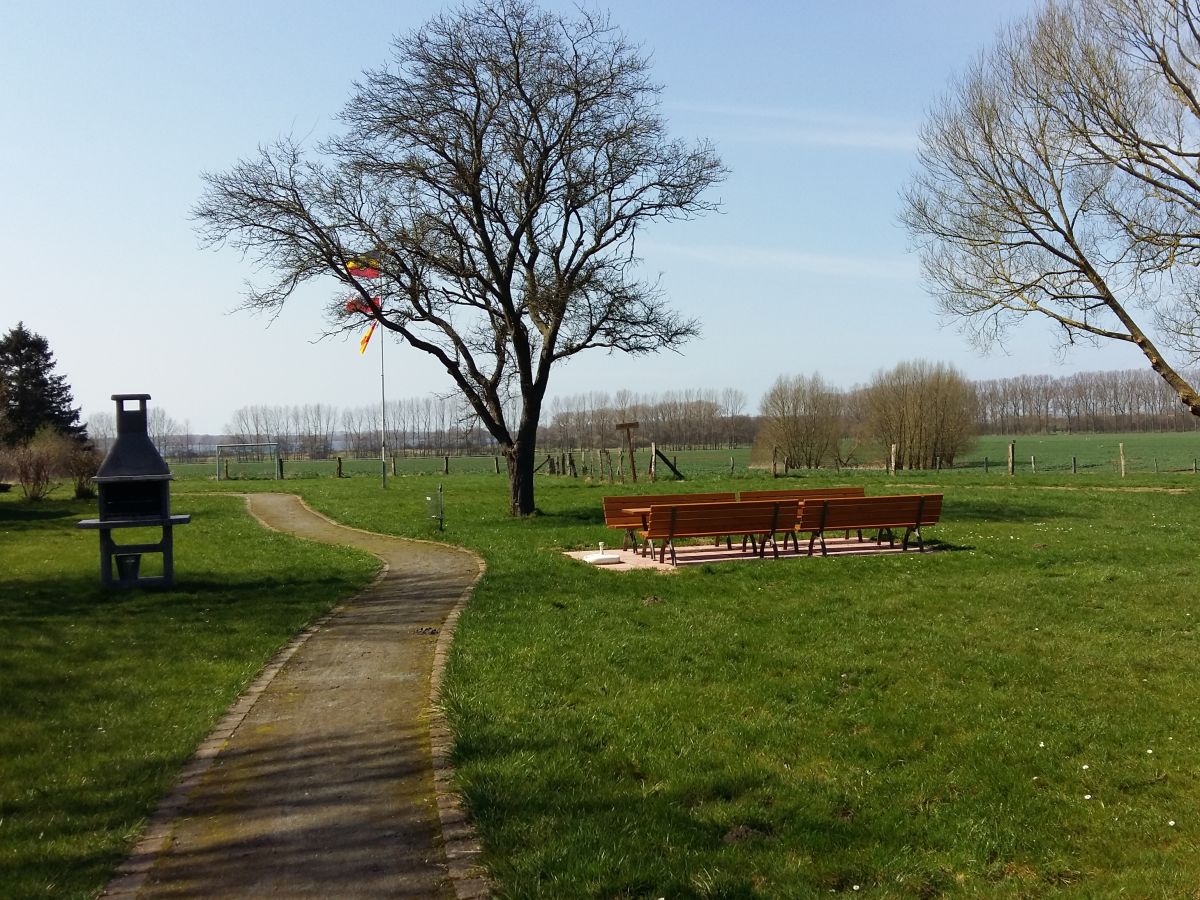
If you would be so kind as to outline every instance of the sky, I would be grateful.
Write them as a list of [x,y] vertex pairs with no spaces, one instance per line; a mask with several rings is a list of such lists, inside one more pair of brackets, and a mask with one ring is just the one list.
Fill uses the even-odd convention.
[[[388,61],[393,36],[410,32],[446,6],[432,0],[315,2],[308,0],[184,3],[67,0],[56,4],[0,4],[0,333],[21,322],[46,338],[84,416],[113,411],[112,393],[144,393],[193,433],[221,433],[241,406],[321,403],[346,408],[378,403],[381,361],[375,344],[360,357],[355,335],[319,341],[331,283],[300,293],[274,318],[238,310],[246,284],[265,280],[236,250],[201,247],[191,213],[202,191],[202,172],[222,172],[282,135],[311,138],[332,132],[357,76]],[[673,136],[711,139],[731,173],[712,193],[722,212],[649,229],[637,245],[645,276],[660,278],[666,302],[702,323],[702,334],[679,352],[637,357],[588,350],[555,368],[549,397],[625,389],[647,394],[692,388],[741,388],[752,406],[779,375],[813,374],[847,389],[905,360],[945,361],[973,379],[1139,367],[1145,362],[1129,347],[1078,347],[1062,358],[1047,327],[1030,322],[1015,330],[1004,349],[983,355],[935,311],[899,217],[900,193],[916,167],[917,132],[927,111],[1002,26],[1032,9],[1034,0],[827,3],[614,0],[596,5],[650,54]],[[384,380],[389,400],[450,392],[449,377],[418,351],[390,339],[384,350]],[[547,0],[543,5],[570,13],[575,4]]]

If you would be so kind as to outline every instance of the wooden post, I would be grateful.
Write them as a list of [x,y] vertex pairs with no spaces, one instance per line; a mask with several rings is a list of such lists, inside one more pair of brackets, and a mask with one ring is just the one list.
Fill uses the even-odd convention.
[[578,473],[574,456],[572,451],[567,453],[568,471],[572,478],[578,478]]
[[1077,457],[1072,455],[1072,475],[1077,474]]
[[1154,471],[1157,476],[1159,473],[1159,468],[1157,458],[1154,458],[1153,463],[1154,461]]
[[648,468],[649,477],[652,482],[656,481],[656,473],[657,467],[656,463],[657,457],[657,452],[656,443],[652,441],[651,444],[651,453]]
[[449,474],[450,463],[449,462],[450,458],[447,454],[443,459],[443,474]]
[[341,456],[337,456],[337,460],[336,473],[336,477],[341,478],[343,477],[343,460]]
[[1031,455],[1031,469],[1034,474],[1037,470],[1036,467],[1036,455]]
[[396,468],[396,457],[394,453],[391,456],[391,474],[395,477],[397,473]]
[[889,475],[895,476],[896,472],[897,456],[897,444],[893,443],[890,445],[889,460]]
[[985,475],[989,473],[989,460],[987,456],[985,456],[984,461],[984,467]]
[[1119,445],[1119,459],[1120,475],[1123,479],[1126,475],[1126,462],[1123,441]]
[[1008,449],[1008,456],[1007,463],[1009,476],[1015,475],[1015,441],[1010,441]]
[[778,448],[773,446],[772,455],[772,478],[778,478],[777,464],[778,460]]
[[732,476],[734,473],[734,457],[730,456],[730,475]]
[[[619,423],[615,426],[617,431],[624,430],[626,435],[626,439],[629,456],[629,467],[632,482],[637,483],[637,476],[632,439],[632,432],[639,427],[639,422],[633,421],[631,422]],[[624,468],[622,462],[622,474]]]
[[500,460],[499,456],[494,457],[495,474],[500,475]]
[[620,480],[623,485],[625,482],[625,450],[623,447],[620,451],[618,462],[618,470],[620,473]]

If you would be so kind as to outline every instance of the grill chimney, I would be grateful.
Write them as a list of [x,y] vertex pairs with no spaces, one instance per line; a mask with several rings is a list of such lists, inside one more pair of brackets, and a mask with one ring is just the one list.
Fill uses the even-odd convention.
[[[111,397],[117,404],[116,420],[117,437],[102,463],[94,479],[98,484],[130,478],[171,480],[172,476],[167,465],[150,439],[148,432],[147,400],[151,397],[147,394],[116,394]],[[137,401],[137,407],[126,409],[125,402]]]

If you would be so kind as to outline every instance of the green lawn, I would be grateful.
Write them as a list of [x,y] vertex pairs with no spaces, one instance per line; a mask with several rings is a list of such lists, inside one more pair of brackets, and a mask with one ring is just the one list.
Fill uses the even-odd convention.
[[[447,539],[483,553],[489,568],[460,624],[449,671],[447,706],[455,728],[460,783],[481,830],[502,897],[817,897],[839,892],[872,897],[1181,897],[1200,886],[1200,656],[1196,632],[1200,484],[1189,474],[1119,477],[1091,474],[853,474],[872,493],[941,489],[947,494],[943,522],[926,533],[941,549],[925,554],[716,565],[668,574],[602,572],[568,560],[559,551],[614,539],[602,526],[599,498],[618,489],[567,478],[538,479],[539,516],[516,522],[504,516],[506,483],[494,475],[398,477],[384,491],[375,477],[303,479],[285,485],[342,522],[382,532],[439,538],[424,498],[445,484]],[[21,723],[0,751],[0,884],[19,874],[27,886],[96,884],[188,750],[271,649],[321,605],[292,610],[254,653],[179,651],[201,636],[233,632],[240,616],[203,620],[252,594],[267,605],[300,600],[252,541],[275,541],[297,571],[322,571],[331,592],[346,592],[369,574],[364,561],[257,533],[232,499],[176,495],[174,506],[197,516],[178,536],[181,595],[101,594],[95,583],[95,537],[70,530],[85,508],[62,503],[48,519],[10,523],[18,504],[1,505],[4,550],[22,545],[17,578],[0,573],[3,596],[40,595],[4,611],[3,681],[19,685]],[[187,665],[168,698],[134,715],[125,732],[172,736],[148,763],[135,739],[97,744],[144,686],[131,673],[153,671],[156,681]],[[763,476],[689,480],[689,490],[782,486]],[[17,672],[49,679],[65,664],[81,674],[52,691],[26,685]],[[273,489],[275,483],[184,483],[177,490]],[[29,761],[66,745],[61,771],[44,775]],[[176,701],[203,694],[190,725],[176,719]],[[75,574],[49,589],[36,582],[66,566]],[[83,654],[67,643],[79,628],[93,634]],[[787,483],[838,483],[832,472]],[[109,665],[126,679],[88,677]],[[131,662],[149,653],[158,668]]]
[[99,586],[98,535],[74,529],[76,520],[95,515],[95,504],[61,500],[26,505],[11,493],[0,495],[0,670],[0,897],[86,897],[95,895],[199,741],[274,652],[332,603],[367,583],[378,565],[374,558],[304,543],[259,528],[233,497],[175,496],[174,509],[194,514],[193,524],[176,530],[177,591],[103,591]]
[[[486,479],[454,481],[447,491],[447,537],[482,550],[490,567],[457,633],[447,701],[457,733],[459,775],[505,897],[817,897],[840,891],[880,897],[1183,896],[1200,884],[1196,826],[1200,819],[1200,670],[1193,599],[1200,517],[1190,476],[1114,479],[1033,476],[1017,479],[921,474],[919,479],[872,477],[868,493],[943,487],[948,494],[943,524],[929,531],[944,552],[881,558],[804,559],[758,565],[730,564],[669,574],[600,572],[566,560],[557,550],[603,540],[598,500],[610,488],[548,478],[539,484],[540,517],[524,523],[504,520],[502,486]],[[435,482],[414,478],[384,495],[377,485],[312,484],[313,504],[362,527],[429,535],[422,498]],[[747,478],[688,487],[749,486]]]

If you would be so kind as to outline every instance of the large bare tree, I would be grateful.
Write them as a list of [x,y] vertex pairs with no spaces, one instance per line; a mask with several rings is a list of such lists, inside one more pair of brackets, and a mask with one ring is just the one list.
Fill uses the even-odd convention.
[[[206,175],[207,189],[196,211],[204,239],[246,250],[278,277],[247,296],[248,307],[276,311],[303,282],[328,277],[341,283],[341,292],[330,306],[333,333],[370,317],[411,346],[435,357],[507,457],[513,515],[534,512],[534,441],[553,364],[591,347],[641,354],[678,346],[699,328],[666,305],[657,284],[640,278],[634,238],[652,221],[689,218],[714,208],[704,192],[724,177],[725,170],[711,145],[671,139],[657,105],[662,88],[650,79],[648,58],[603,16],[580,12],[574,19],[543,11],[527,0],[486,0],[436,17],[414,33],[396,40],[391,64],[366,73],[341,116],[347,130],[309,155],[292,140],[281,140],[224,173]],[[346,290],[360,301],[346,306]]]
[[960,319],[982,345],[1002,338],[1009,325],[1029,315],[1045,316],[1060,327],[1063,342],[1113,340],[1131,342],[1194,415],[1200,415],[1200,394],[1160,350],[1160,343],[1189,363],[1200,357],[1200,158],[1200,15],[1193,0],[1053,0],[1005,31],[932,112],[923,128],[919,170],[906,191],[903,217],[919,246],[925,275],[944,312]]

